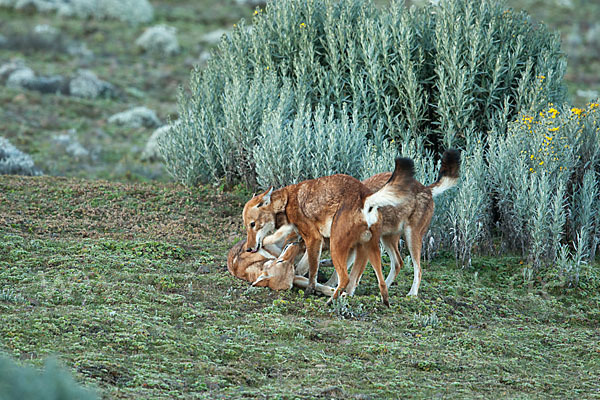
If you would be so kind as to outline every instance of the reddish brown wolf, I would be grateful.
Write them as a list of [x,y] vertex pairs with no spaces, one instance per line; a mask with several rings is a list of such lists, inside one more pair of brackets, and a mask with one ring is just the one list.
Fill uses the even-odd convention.
[[[246,203],[243,212],[243,217],[247,232],[247,251],[254,252],[261,248],[263,239],[275,230],[275,218],[278,213],[285,213],[288,221],[294,225],[305,243],[309,269],[309,282],[306,293],[312,292],[315,287],[319,260],[324,238],[330,238],[330,248],[332,260],[338,276],[338,285],[332,297],[334,299],[341,294],[351,280],[357,283],[369,259],[376,274],[383,303],[389,306],[389,298],[381,267],[381,258],[379,244],[381,229],[381,219],[377,208],[388,205],[397,206],[405,202],[410,194],[403,189],[413,178],[413,163],[411,159],[397,158],[394,172],[387,183],[378,191],[373,193],[357,179],[346,175],[339,174],[306,181],[276,190],[270,189],[254,197]],[[354,261],[354,265],[349,277],[347,269]]]
[[[305,289],[308,285],[308,279],[303,276],[295,274],[295,266],[300,254],[304,253],[304,246],[300,243],[296,242],[288,244],[278,256],[265,257],[259,252],[246,252],[246,242],[242,241],[234,245],[229,252],[228,256],[227,265],[229,272],[233,275],[241,279],[251,282],[253,286],[268,287],[275,290],[291,289],[292,285]],[[334,289],[328,286],[322,285],[317,283],[315,288],[318,292],[330,297],[333,293]],[[275,241],[274,235],[265,237],[265,241]]]
[[[422,240],[428,229],[434,212],[434,203],[433,198],[456,185],[459,177],[460,159],[460,153],[455,150],[448,150],[443,154],[438,180],[429,186],[424,186],[414,178],[406,180],[405,192],[410,194],[405,201],[396,206],[387,206],[379,209],[382,217],[382,227],[381,242],[390,258],[390,271],[386,280],[387,288],[391,286],[403,264],[398,248],[399,238],[404,236],[414,266],[414,278],[408,296],[417,296],[421,278],[421,271],[420,260],[422,244]],[[362,182],[372,191],[380,190],[391,177],[391,172],[374,175]],[[350,294],[353,288],[352,287],[346,288]]]

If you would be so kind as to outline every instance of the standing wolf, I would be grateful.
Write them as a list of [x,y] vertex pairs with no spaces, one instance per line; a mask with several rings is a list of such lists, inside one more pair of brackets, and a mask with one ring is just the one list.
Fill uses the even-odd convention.
[[[244,223],[247,229],[247,251],[252,252],[258,251],[262,246],[262,240],[275,230],[275,218],[278,213],[285,213],[288,221],[295,226],[305,243],[309,267],[309,282],[306,292],[311,293],[315,287],[319,260],[324,238],[330,238],[330,250],[333,263],[338,276],[338,285],[331,299],[337,298],[351,281],[357,282],[368,260],[372,265],[377,277],[383,303],[389,306],[389,297],[387,287],[383,277],[379,244],[382,224],[378,208],[384,206],[397,206],[408,200],[404,187],[412,178],[413,164],[411,159],[397,158],[395,168],[388,182],[378,191],[373,193],[358,180],[347,175],[339,174],[305,181],[276,190],[272,188],[254,197],[246,203],[243,212]],[[349,278],[347,269],[354,261],[354,265]]]

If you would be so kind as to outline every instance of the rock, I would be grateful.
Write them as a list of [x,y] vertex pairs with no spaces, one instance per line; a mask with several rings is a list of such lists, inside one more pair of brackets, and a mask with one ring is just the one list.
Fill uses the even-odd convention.
[[55,41],[60,35],[60,31],[52,26],[44,24],[36,25],[33,30],[33,34],[42,40],[50,42]]
[[34,165],[33,161],[30,156],[20,151],[7,140],[3,137],[0,137],[0,174],[23,175],[35,176],[43,174]]
[[584,90],[578,89],[575,94],[579,97],[586,99],[587,101],[591,101],[599,98],[600,97],[600,93],[598,91],[594,90]]
[[345,397],[343,391],[340,387],[336,386],[333,386],[322,389],[320,392],[320,397],[333,398],[341,398]]
[[155,130],[149,139],[143,151],[141,156],[141,160],[146,161],[157,161],[161,159],[158,142],[159,142],[159,138],[164,137],[172,128],[180,123],[179,121],[175,121],[174,123],[169,125],[165,125]]
[[144,107],[138,107],[119,113],[115,114],[108,119],[109,123],[126,126],[132,128],[148,127],[147,128],[159,126],[161,123],[154,111]]
[[69,94],[72,96],[90,99],[94,99],[101,96],[110,97],[114,95],[114,88],[111,84],[100,79],[92,71],[86,70],[79,70],[76,76],[69,81]]
[[588,45],[595,45],[600,44],[600,23],[594,23],[594,24],[590,26],[585,35],[585,40]]
[[94,55],[92,51],[88,48],[86,44],[82,42],[73,42],[66,45],[66,50],[67,54],[75,57],[79,57],[86,60],[92,60]]
[[25,63],[22,59],[16,58],[9,62],[0,66],[0,81],[5,82],[10,75],[18,69],[22,69],[26,67]]
[[57,75],[56,76],[44,77],[36,77],[32,80],[26,84],[25,88],[32,90],[38,91],[44,94],[48,94],[65,93],[67,90],[66,81],[64,77]]
[[214,45],[218,44],[223,36],[224,35],[229,36],[231,31],[223,29],[219,29],[214,31],[213,31],[206,34],[202,36],[200,40],[205,43],[209,45]]
[[205,65],[212,57],[211,53],[208,51],[202,51],[198,59],[198,64],[201,66]]
[[53,137],[53,141],[65,149],[65,152],[75,158],[80,159],[89,157],[90,152],[82,146],[74,136],[74,130],[68,134],[59,135]]
[[135,44],[147,52],[169,56],[177,54],[179,51],[179,44],[176,35],[176,28],[165,25],[157,25],[146,29],[142,35],[136,40]]
[[27,67],[22,67],[22,68],[14,70],[8,77],[6,84],[7,87],[15,89],[21,89],[25,88],[35,80],[35,74],[33,70]]
[[210,273],[210,268],[206,265],[200,265],[200,266],[197,271],[198,274],[206,274]]

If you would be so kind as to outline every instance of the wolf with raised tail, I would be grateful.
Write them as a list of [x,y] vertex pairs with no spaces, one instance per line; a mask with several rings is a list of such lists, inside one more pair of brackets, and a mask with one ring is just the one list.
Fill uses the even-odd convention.
[[[276,190],[270,189],[254,197],[246,203],[243,212],[243,218],[247,233],[247,252],[258,252],[263,245],[262,241],[275,230],[276,216],[280,213],[284,213],[289,223],[294,226],[306,245],[306,254],[309,267],[307,294],[314,291],[322,247],[325,238],[330,238],[330,249],[332,261],[338,276],[337,288],[330,299],[335,299],[342,293],[350,282],[354,282],[354,287],[360,278],[368,260],[372,265],[378,280],[379,289],[383,303],[389,306],[389,295],[382,271],[379,243],[381,233],[382,221],[378,208],[386,206],[399,206],[410,201],[411,191],[407,189],[413,179],[413,163],[411,159],[397,158],[395,164],[395,168],[388,180],[379,190],[374,193],[358,180],[348,175],[338,174],[305,181]],[[349,277],[348,267],[354,264]]]

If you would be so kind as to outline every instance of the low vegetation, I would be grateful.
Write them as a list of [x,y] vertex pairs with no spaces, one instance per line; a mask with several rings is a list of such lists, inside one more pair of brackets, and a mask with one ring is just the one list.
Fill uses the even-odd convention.
[[[497,15],[498,8],[488,1],[438,14],[439,27],[422,38],[428,53],[404,46],[418,78],[446,73],[452,85],[429,81],[418,87],[398,80],[399,92],[426,96],[437,105],[448,99],[446,111],[428,108],[426,122],[418,105],[395,120],[384,112],[397,105],[372,101],[371,91],[395,92],[378,78],[390,66],[376,40],[359,40],[365,82],[322,83],[309,89],[344,93],[350,87],[367,103],[365,115],[357,116],[347,98],[327,97],[331,104],[299,108],[290,124],[285,103],[268,115],[271,122],[240,143],[260,145],[264,149],[241,162],[216,159],[219,172],[189,168],[194,159],[179,158],[180,181],[210,180],[211,186],[184,187],[172,183],[156,151],[143,151],[156,123],[127,126],[109,122],[111,116],[142,106],[154,111],[163,127],[193,118],[176,102],[197,93],[197,78],[215,47],[235,46],[236,39],[258,37],[274,30],[267,11],[242,0],[159,0],[145,1],[83,0],[0,0],[0,115],[4,152],[0,151],[0,169],[14,171],[17,164],[45,177],[0,177],[0,399],[5,400],[7,378],[16,399],[27,397],[17,391],[57,385],[45,393],[49,399],[62,388],[82,399],[78,384],[104,398],[294,399],[317,398],[600,398],[600,345],[600,270],[595,253],[599,245],[597,99],[600,83],[600,24],[596,19],[600,5],[586,0],[507,0],[513,11]],[[225,252],[244,235],[239,212],[251,193],[231,183],[255,168],[259,179],[240,179],[258,185],[280,184],[345,168],[361,178],[390,168],[397,149],[416,161],[418,179],[429,184],[436,178],[438,150],[454,140],[464,145],[462,187],[441,197],[425,245],[424,279],[418,299],[405,298],[413,277],[409,262],[391,288],[391,309],[380,306],[374,275],[367,270],[355,297],[326,306],[324,297],[307,297],[299,290],[276,292],[255,288],[230,276],[225,267]],[[510,73],[458,62],[460,74],[453,72],[453,54],[451,42],[433,42],[433,35],[447,29],[459,48],[476,58],[489,53],[470,51],[484,44],[475,33],[465,42],[463,35],[491,16],[511,25],[526,37],[523,48],[558,58],[539,59],[540,71],[520,64],[513,69],[528,76],[524,98],[514,86],[496,89],[513,93],[510,101],[490,107],[479,91],[473,100],[460,84]],[[277,32],[298,32],[304,46],[339,46],[344,36],[291,13]],[[453,135],[475,108],[498,115],[510,109],[504,121],[510,137],[484,136],[466,126],[473,136]],[[255,60],[264,80],[255,82],[252,93],[269,92],[275,75],[285,69],[278,52],[268,60]],[[232,118],[223,137],[255,118],[253,96],[242,108],[233,100],[224,105]],[[405,11],[396,3],[388,17],[411,23],[394,34],[407,34],[427,23],[419,10]],[[338,14],[339,21],[365,21],[389,8],[388,0],[375,0],[376,5]],[[365,23],[350,31],[340,24],[335,28],[357,39],[388,31],[390,25]],[[568,63],[564,77],[572,102],[563,106],[560,77],[564,71],[553,30],[559,28]],[[515,98],[528,102],[532,97],[543,102],[542,115],[515,106]],[[135,43],[154,25],[163,31],[148,46]],[[98,5],[93,17],[74,11],[69,15],[66,5]],[[244,151],[217,142],[226,152],[204,152],[205,156],[223,157]],[[407,126],[421,128],[424,140],[403,137]],[[289,75],[316,77],[300,63]],[[493,181],[486,167],[494,157],[510,162],[497,163]],[[124,9],[140,3],[139,13],[115,12],[117,2]],[[428,0],[406,0],[406,6],[430,7]],[[294,43],[281,39],[273,49],[281,51]],[[519,46],[519,38],[504,36],[503,43]],[[320,31],[330,42],[307,40]],[[383,109],[385,117],[376,125],[371,117]],[[454,12],[472,16],[455,24]],[[291,2],[276,2],[282,15]],[[8,375],[28,378],[26,387]],[[352,147],[345,143],[368,130]],[[234,38],[216,43],[223,32]],[[283,92],[300,99],[289,85]],[[40,3],[50,7],[49,12],[38,12]],[[294,2],[305,8],[319,2]],[[243,28],[255,22],[254,35]],[[362,147],[361,163],[352,162]],[[231,101],[245,92],[229,92]],[[16,66],[22,71],[8,81]],[[394,128],[386,139],[385,125]],[[422,55],[427,69],[418,68]],[[47,359],[58,358],[60,368]],[[298,60],[312,53],[298,53]]]
[[345,398],[450,397],[591,398],[599,395],[600,349],[597,338],[600,316],[600,285],[568,289],[543,281],[524,281],[520,256],[474,257],[470,270],[457,268],[449,254],[424,264],[424,282],[417,300],[405,297],[412,280],[412,269],[403,269],[391,290],[391,309],[379,305],[375,275],[367,270],[355,297],[328,307],[322,297],[306,297],[298,290],[279,292],[255,288],[229,275],[225,267],[225,251],[244,235],[238,213],[248,193],[223,193],[204,187],[189,189],[175,185],[149,184],[122,184],[51,178],[0,177],[0,314],[0,348],[25,363],[40,366],[48,356],[56,354],[82,384],[95,388],[104,398]]

